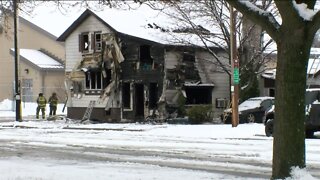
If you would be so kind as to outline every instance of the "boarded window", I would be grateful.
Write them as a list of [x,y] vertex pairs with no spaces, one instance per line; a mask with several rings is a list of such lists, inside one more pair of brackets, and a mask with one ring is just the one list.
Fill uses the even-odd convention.
[[79,36],[79,51],[82,52],[88,52],[89,50],[89,33],[81,33]]
[[122,88],[122,98],[123,108],[125,108],[130,109],[131,107],[130,106],[131,102],[130,87],[130,83],[123,83]]

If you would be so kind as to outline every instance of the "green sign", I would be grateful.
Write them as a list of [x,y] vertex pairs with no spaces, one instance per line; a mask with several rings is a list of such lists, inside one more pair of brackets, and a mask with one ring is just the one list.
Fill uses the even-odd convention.
[[234,68],[233,77],[234,84],[239,84],[239,68]]

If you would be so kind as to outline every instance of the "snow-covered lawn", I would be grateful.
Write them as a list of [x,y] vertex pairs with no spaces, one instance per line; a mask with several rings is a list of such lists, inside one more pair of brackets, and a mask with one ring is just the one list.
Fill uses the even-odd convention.
[[[0,110],[0,141],[2,145],[0,150],[4,152],[0,154],[0,169],[1,179],[115,179],[162,179],[182,179],[186,180],[203,179],[270,179],[271,172],[273,139],[264,135],[264,124],[242,124],[235,128],[230,125],[217,124],[199,125],[176,125],[164,124],[160,125],[140,124],[82,124],[78,122],[62,120],[50,121],[36,120],[32,119],[35,109],[35,105],[29,104],[23,108],[23,114],[28,117],[22,122],[14,122],[14,112]],[[307,168],[302,170],[295,170],[295,179],[316,179],[313,177],[320,177],[320,133],[317,139],[306,139],[306,150]],[[55,154],[57,149],[61,154],[68,152],[73,158],[63,155],[59,158],[50,157],[51,149]],[[84,159],[89,156],[89,160]]]

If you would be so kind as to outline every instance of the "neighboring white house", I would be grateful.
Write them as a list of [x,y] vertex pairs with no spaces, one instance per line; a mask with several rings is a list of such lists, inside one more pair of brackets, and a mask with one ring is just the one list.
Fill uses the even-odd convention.
[[[308,64],[307,72],[306,76],[307,80],[307,88],[320,88],[320,48],[311,48],[310,54],[310,58]],[[260,92],[261,96],[270,96],[274,97],[275,95],[275,88],[276,68],[276,52],[275,50],[271,56],[275,59],[268,65],[269,69],[264,72],[261,76]]]
[[[84,11],[57,40],[65,42],[66,52],[66,72],[69,89],[68,118],[82,118],[91,101],[93,108],[92,119],[122,122],[143,120],[154,113],[167,117],[171,112],[165,108],[171,107],[175,108],[179,105],[177,100],[179,91],[185,97],[187,106],[193,106],[207,104],[212,105],[214,117],[218,117],[226,106],[230,96],[230,82],[229,77],[217,63],[211,55],[202,48],[192,45],[187,45],[174,41],[172,34],[156,25],[167,21],[156,12],[143,4],[140,8],[129,11],[124,11],[116,9],[109,9],[102,12]],[[222,49],[212,46],[212,50],[217,54],[219,59],[225,64],[229,62],[225,53]],[[176,33],[175,35],[188,40],[197,38],[188,34]],[[197,39],[198,46],[200,41]]]

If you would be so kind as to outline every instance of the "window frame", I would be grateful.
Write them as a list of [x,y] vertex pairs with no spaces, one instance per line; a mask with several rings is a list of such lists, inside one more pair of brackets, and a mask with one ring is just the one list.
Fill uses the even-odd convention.
[[[81,32],[83,33],[79,34],[79,43],[78,41],[79,45],[79,51],[83,53],[88,53],[90,49],[89,47],[90,45],[90,41],[89,32]],[[88,44],[87,48],[85,48],[85,42],[89,43]],[[87,36],[87,41],[85,41],[85,36]]]
[[[104,84],[105,84],[103,75],[101,71],[89,71],[85,73],[85,80],[84,89],[87,95],[88,94],[97,94],[101,93],[101,92],[104,88]],[[92,74],[93,72],[93,76]],[[99,76],[101,77],[98,77]]]
[[216,98],[216,108],[226,108],[227,107],[228,101],[226,98]]
[[[100,31],[96,31],[95,33],[94,31],[93,38],[94,36],[93,40],[94,48],[93,46],[94,52],[101,52],[102,50],[102,32]],[[97,35],[100,35],[100,39],[98,42],[97,39]],[[97,45],[100,44],[99,46]]]

